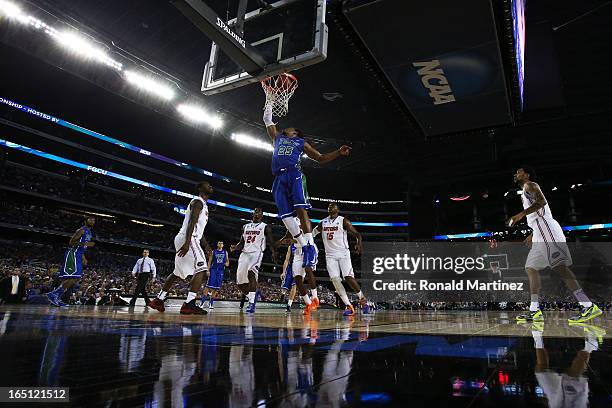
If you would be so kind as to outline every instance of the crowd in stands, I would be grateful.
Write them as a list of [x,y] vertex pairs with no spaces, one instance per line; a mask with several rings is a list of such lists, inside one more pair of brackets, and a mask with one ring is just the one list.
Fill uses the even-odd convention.
[[[84,276],[75,290],[65,295],[64,301],[71,304],[82,305],[128,305],[122,298],[130,298],[136,281],[131,274],[131,269],[138,256],[107,252],[98,252],[86,269]],[[38,298],[53,289],[58,283],[57,274],[64,249],[58,245],[46,245],[29,242],[0,241],[0,280],[11,275],[17,268],[26,281],[27,296],[25,301]],[[473,301],[441,302],[426,300],[395,299],[391,302],[380,302],[374,306],[379,309],[432,311],[473,310],[522,311],[528,309],[529,303],[524,301],[508,302]],[[262,301],[273,302],[281,302],[285,300],[286,293],[281,290],[279,280],[271,277],[262,277],[258,283]],[[158,270],[158,279],[149,282],[147,290],[149,294],[154,295],[160,291],[165,277],[173,271],[173,260],[156,259]],[[222,300],[239,300],[241,295],[232,273],[228,271],[217,299]],[[543,300],[540,306],[546,310],[576,310],[579,306],[569,298],[555,301]],[[318,289],[321,302],[330,305],[338,305],[334,292],[322,284]],[[181,280],[169,293],[170,297],[186,297],[189,282]],[[610,310],[612,306],[609,300],[595,299],[603,310]],[[300,301],[297,296],[296,303]]]
[[[72,304],[109,304],[122,305],[117,296],[130,297],[136,281],[131,274],[131,270],[138,257],[129,255],[98,251],[87,266],[76,290],[65,295],[65,301]],[[57,275],[64,249],[60,246],[38,244],[30,242],[0,241],[0,280],[18,269],[27,282],[28,296],[33,297],[46,294],[58,285]],[[279,302],[284,300],[284,294],[280,287],[280,280],[262,276],[259,282],[259,288],[262,301]],[[154,281],[149,281],[147,290],[149,294],[155,295],[160,291],[165,278],[173,269],[173,260],[156,259],[158,278]],[[235,273],[227,271],[225,281],[217,299],[224,300],[240,300],[241,294],[235,282]],[[169,297],[184,297],[188,294],[189,281],[179,281],[169,293]],[[333,292],[320,285],[319,297],[323,303],[334,304],[335,300]]]
[[[181,219],[174,209],[175,206],[185,206],[189,200],[184,197],[178,196],[113,178],[98,173],[33,158],[26,164],[9,162],[5,167],[2,184],[25,191],[77,202],[132,214],[140,214],[158,220],[164,220],[168,222],[180,223]],[[220,192],[230,188],[225,183],[212,181],[216,191],[214,197],[217,200],[251,208],[258,204],[263,206],[264,210],[272,212],[276,210],[271,197],[251,199],[249,195],[232,196]],[[365,211],[380,211],[375,215],[351,214],[351,220],[356,221],[406,221],[403,217],[396,215],[387,215],[378,207],[366,207]],[[220,206],[210,206],[209,210],[225,222],[248,216]],[[318,202],[317,207],[327,209],[327,202]],[[313,213],[313,217],[322,218],[326,213]],[[383,232],[385,229],[370,228],[371,232]],[[184,190],[189,193],[192,186],[185,186]],[[395,232],[406,232],[395,228]]]
[[[44,229],[50,231],[71,234],[83,225],[84,214],[62,209],[49,209],[38,205],[26,204],[10,201],[3,201],[0,205],[0,222],[21,226]],[[151,227],[109,217],[99,216],[93,231],[97,239],[170,249],[178,227]]]
[[[4,178],[1,184],[21,190],[61,199],[133,214],[137,213],[148,214],[151,218],[162,219],[178,219],[177,214],[173,209],[174,205],[184,205],[186,200],[176,196],[174,201],[169,201],[169,196],[162,197],[162,194],[154,190],[114,180],[95,173],[77,169],[59,168],[52,172],[38,172],[34,169],[29,169],[24,166],[6,166]],[[113,187],[115,183],[120,184],[119,188]]]
[[[0,168],[2,176],[0,185],[49,198],[31,199],[17,196],[10,190],[0,191],[0,223],[60,233],[67,237],[83,224],[83,208],[78,207],[79,203],[108,211],[110,217],[98,216],[94,232],[94,242],[120,243],[136,248],[157,248],[165,251],[162,257],[155,257],[158,265],[158,279],[149,283],[148,294],[158,293],[165,278],[173,269],[173,238],[183,218],[173,209],[177,205],[186,206],[188,199],[119,180],[100,174],[34,158],[26,163],[6,160],[7,156],[3,153]],[[82,280],[76,290],[66,295],[68,303],[81,304],[122,304],[118,295],[130,296],[135,282],[129,271],[138,257],[112,252],[112,248],[99,245],[92,251],[87,251],[91,261]],[[66,245],[44,245],[33,243],[7,243],[0,248],[0,279],[18,270],[27,282],[29,294],[34,296],[46,293],[57,285],[56,277]],[[485,299],[475,299],[471,301],[435,302],[428,299],[409,298],[381,304],[383,308],[407,310],[524,310],[528,306],[519,300],[508,302],[492,302]],[[238,242],[240,226],[249,215],[217,206],[210,206],[211,220],[206,232],[213,246],[217,238],[230,243]],[[261,298],[265,301],[281,301],[284,297],[278,279],[262,273],[260,284]],[[220,299],[236,300],[241,297],[231,272],[226,274],[226,282],[220,292]],[[555,302],[542,301],[544,308],[555,310],[575,309],[576,305],[571,297]],[[319,291],[323,303],[335,304],[337,300],[331,290],[324,286]],[[181,282],[170,292],[170,296],[183,297],[187,292],[188,282]],[[162,226],[145,225],[132,222],[130,214],[154,224],[164,222]],[[214,230],[215,221],[221,219],[225,236]],[[324,256],[320,256],[319,273],[324,273]],[[74,206],[59,203],[57,199],[74,201]],[[285,256],[282,248],[278,253],[281,264]],[[353,221],[363,220],[363,216],[350,216]],[[597,299],[598,303],[607,309],[610,305]],[[268,250],[264,262],[271,262]],[[244,195],[251,188],[244,187]]]

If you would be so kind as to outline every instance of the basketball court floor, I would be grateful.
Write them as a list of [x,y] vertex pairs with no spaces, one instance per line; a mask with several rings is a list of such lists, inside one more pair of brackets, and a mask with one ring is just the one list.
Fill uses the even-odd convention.
[[105,406],[130,407],[154,406],[237,407],[260,406],[296,407],[307,406],[519,407],[523,406],[612,407],[612,348],[610,344],[612,321],[606,314],[583,326],[568,326],[565,312],[549,312],[543,325],[517,325],[514,321],[515,312],[467,311],[379,311],[346,319],[335,309],[319,310],[306,319],[298,309],[287,315],[281,308],[261,307],[254,316],[243,314],[233,305],[217,308],[205,316],[182,316],[172,309],[163,314],[140,307],[134,309],[79,306],[62,309],[43,307],[0,306],[0,376],[4,386],[61,386],[70,388],[70,406],[92,406],[90,401],[106,401]]

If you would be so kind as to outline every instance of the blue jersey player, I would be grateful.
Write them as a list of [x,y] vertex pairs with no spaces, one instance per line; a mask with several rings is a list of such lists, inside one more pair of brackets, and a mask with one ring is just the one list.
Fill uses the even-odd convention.
[[296,293],[296,281],[295,283],[292,267],[296,249],[294,242],[288,248],[285,258],[280,278],[282,283],[281,284],[281,289],[285,292],[289,292],[288,297],[286,309],[287,313],[291,311],[291,307]]
[[68,305],[61,301],[61,296],[82,277],[83,267],[87,265],[87,261],[84,254],[87,248],[95,245],[92,241],[92,230],[96,221],[95,217],[89,216],[85,220],[85,224],[74,233],[69,242],[69,247],[64,256],[64,261],[58,276],[63,282],[54,290],[48,293],[47,297],[50,303],[55,306],[66,306]]
[[[279,215],[287,229],[303,252],[303,265],[310,277],[312,286],[314,279],[312,269],[316,262],[316,252],[312,235],[312,229],[307,210],[311,208],[306,185],[306,177],[302,174],[300,162],[303,154],[321,164],[330,162],[342,156],[349,156],[351,148],[345,145],[334,151],[322,154],[305,141],[301,130],[290,126],[279,133],[272,119],[272,107],[268,106],[264,111],[263,120],[267,128],[267,132],[273,143],[274,149],[272,160],[272,172],[275,177],[272,189],[272,193],[278,209]],[[294,217],[299,218],[299,223]]]
[[[222,285],[225,268],[229,266],[229,257],[228,253],[224,248],[224,243],[218,240],[217,247],[209,256],[208,265],[210,265],[210,271],[207,284],[204,290],[204,294],[202,300],[202,305],[203,307],[208,300],[208,309],[214,309],[213,305],[214,299],[217,295]],[[210,299],[208,299],[208,295],[210,292]]]

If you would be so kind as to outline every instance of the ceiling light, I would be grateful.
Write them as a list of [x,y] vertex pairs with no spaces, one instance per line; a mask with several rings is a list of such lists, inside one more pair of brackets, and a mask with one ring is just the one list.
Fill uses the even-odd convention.
[[170,87],[150,77],[142,75],[133,71],[125,71],[125,77],[127,81],[136,86],[147,92],[157,95],[166,100],[171,100],[176,96],[175,91]]
[[271,152],[275,149],[273,147],[269,142],[265,142],[260,139],[252,137],[248,135],[236,133],[231,134],[231,139],[238,143],[246,146],[268,151]]
[[465,195],[467,196],[454,197],[450,197],[450,200],[455,201],[464,201],[469,199],[470,197],[470,195]]
[[86,38],[75,32],[64,32],[57,35],[54,35],[55,39],[62,45],[69,50],[87,59],[92,59],[120,71],[122,70],[122,64],[109,57],[106,51],[97,46]]
[[10,18],[16,18],[23,17],[21,9],[16,4],[6,1],[0,0],[0,12]]
[[182,104],[177,106],[177,110],[186,118],[192,121],[199,123],[206,123],[210,125],[213,129],[218,129],[222,127],[223,123],[221,119],[218,116],[209,114],[208,112],[199,107],[192,105]]

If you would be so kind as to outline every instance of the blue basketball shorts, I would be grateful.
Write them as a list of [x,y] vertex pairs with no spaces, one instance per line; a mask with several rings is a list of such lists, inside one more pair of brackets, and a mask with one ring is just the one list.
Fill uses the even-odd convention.
[[63,264],[60,269],[58,277],[61,278],[81,278],[83,272],[82,257],[82,253],[75,248],[71,248],[66,251]]
[[288,169],[277,174],[273,182],[272,191],[273,196],[278,209],[279,218],[284,218],[296,215],[295,209],[300,208],[311,209],[307,188],[306,178],[298,169]]
[[224,268],[215,268],[210,270],[210,275],[207,282],[206,287],[210,288],[211,289],[219,290],[221,288],[223,280],[224,274]]

